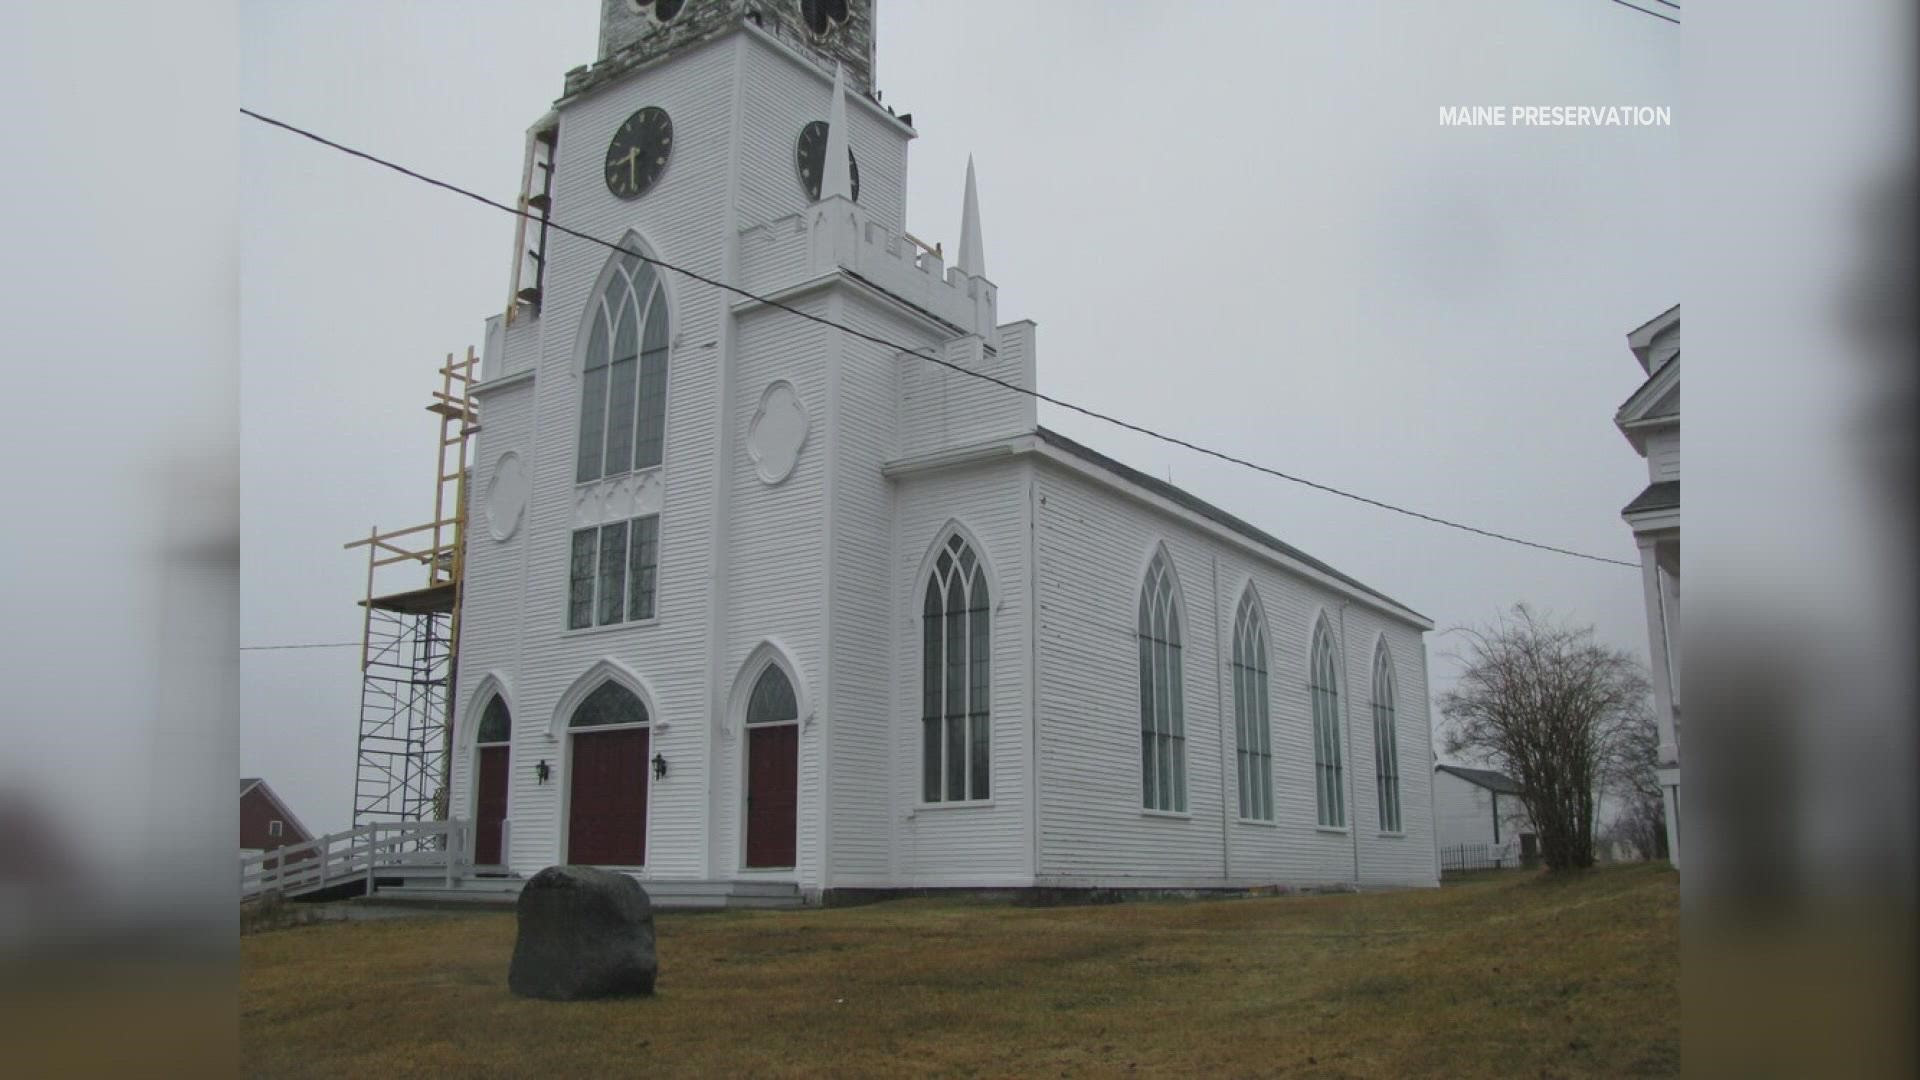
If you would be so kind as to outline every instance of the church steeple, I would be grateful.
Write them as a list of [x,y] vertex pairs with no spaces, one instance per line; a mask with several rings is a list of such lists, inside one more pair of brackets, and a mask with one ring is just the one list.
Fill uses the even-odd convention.
[[828,127],[822,172],[820,195],[822,199],[838,197],[851,201],[853,197],[848,142],[848,127],[843,69],[836,63],[832,97],[828,117]]
[[966,174],[962,221],[957,265],[960,270],[970,276],[985,277],[979,206],[973,158],[969,155]]

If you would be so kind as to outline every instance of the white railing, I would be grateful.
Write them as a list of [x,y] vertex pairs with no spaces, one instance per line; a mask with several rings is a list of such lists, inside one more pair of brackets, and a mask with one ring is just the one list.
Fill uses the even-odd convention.
[[473,829],[468,821],[378,821],[302,843],[241,857],[240,866],[240,894],[243,901],[273,890],[289,897],[356,880],[365,882],[365,894],[372,895],[378,876],[425,876],[439,869],[449,887],[472,865]]

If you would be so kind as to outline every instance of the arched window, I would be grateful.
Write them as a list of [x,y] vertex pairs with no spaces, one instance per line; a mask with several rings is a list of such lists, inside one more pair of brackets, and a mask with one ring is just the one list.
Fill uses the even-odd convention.
[[745,724],[752,725],[791,722],[798,719],[798,708],[792,683],[778,664],[769,663],[756,681],[750,694],[746,711]]
[[1251,587],[1239,605],[1234,628],[1232,667],[1235,709],[1239,791],[1239,813],[1242,818],[1273,821],[1272,768],[1269,719],[1267,654],[1262,615]]
[[1377,651],[1373,674],[1373,703],[1376,767],[1380,830],[1388,832],[1402,832],[1395,709],[1396,692],[1391,658],[1383,641]]
[[510,742],[511,730],[511,719],[508,707],[503,699],[496,694],[490,698],[482,714],[476,735],[476,744],[481,745],[503,744]]
[[1337,659],[1332,636],[1323,618],[1316,627],[1311,652],[1309,681],[1312,709],[1316,779],[1316,797],[1319,825],[1342,828],[1346,823],[1342,782],[1343,778]]
[[644,702],[630,690],[613,681],[606,681],[587,695],[574,710],[569,720],[569,728],[586,728],[649,723],[650,718]]
[[1143,807],[1154,810],[1184,812],[1187,805],[1184,751],[1184,716],[1180,626],[1170,569],[1163,552],[1154,556],[1141,592],[1138,614]]
[[923,606],[923,800],[927,802],[982,800],[989,797],[990,696],[990,605],[985,571],[966,541],[955,533],[943,546],[928,579]]
[[576,480],[582,483],[660,465],[662,456],[668,339],[666,294],[651,265],[626,252],[614,256],[602,292],[588,304],[588,344],[583,365]]

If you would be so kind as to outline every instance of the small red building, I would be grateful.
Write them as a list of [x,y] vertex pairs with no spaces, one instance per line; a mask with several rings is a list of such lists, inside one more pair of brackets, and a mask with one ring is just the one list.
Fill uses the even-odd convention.
[[240,783],[240,848],[242,853],[261,852],[307,841],[313,838],[293,813],[262,778],[241,778]]

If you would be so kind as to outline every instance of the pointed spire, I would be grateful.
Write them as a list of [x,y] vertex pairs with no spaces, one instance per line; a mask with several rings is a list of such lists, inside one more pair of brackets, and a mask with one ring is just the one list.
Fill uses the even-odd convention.
[[961,232],[957,266],[962,272],[975,277],[984,277],[984,260],[974,162],[969,154],[966,177]]
[[836,63],[832,99],[828,119],[827,141],[825,146],[820,197],[825,199],[837,196],[852,201],[846,101],[842,68]]

